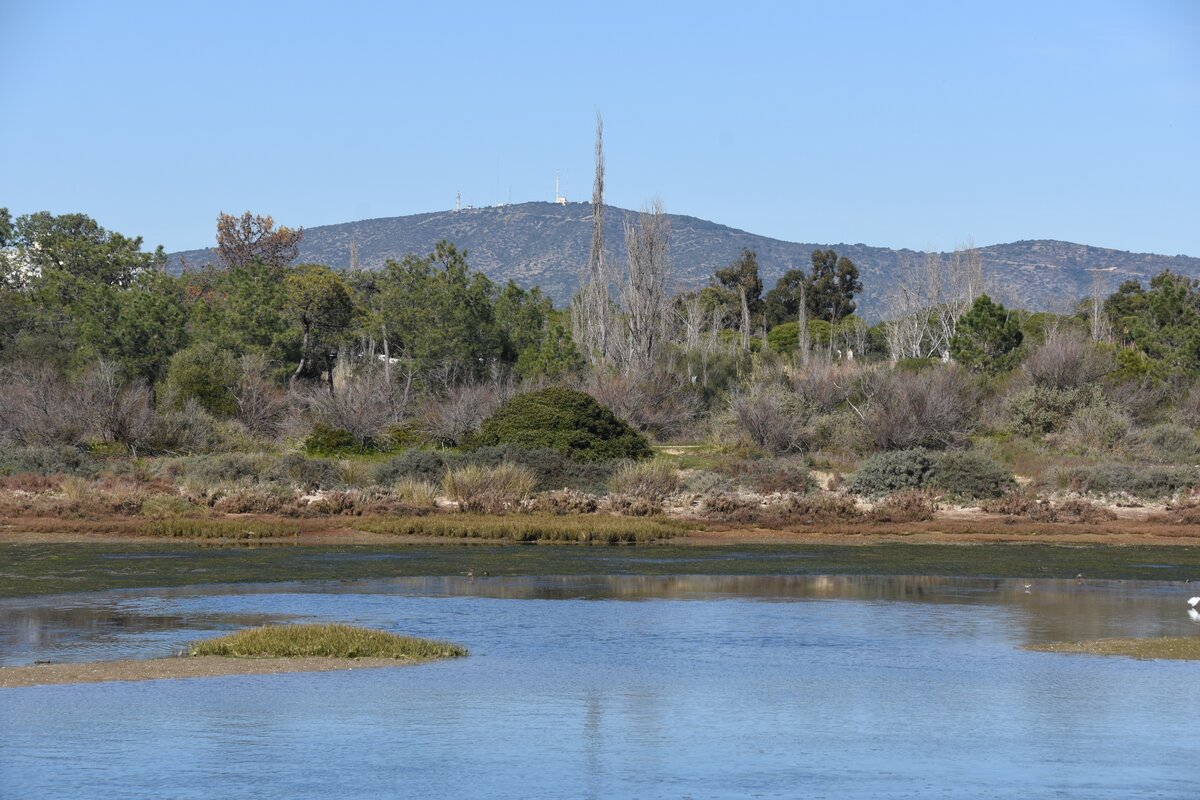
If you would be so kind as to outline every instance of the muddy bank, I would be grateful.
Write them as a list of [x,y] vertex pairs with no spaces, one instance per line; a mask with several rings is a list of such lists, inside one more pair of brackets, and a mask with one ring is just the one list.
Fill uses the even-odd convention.
[[314,657],[300,658],[230,658],[218,656],[197,656],[154,659],[107,661],[103,662],[38,664],[30,666],[0,667],[0,688],[107,682],[199,678],[233,675],[259,675],[393,667],[422,663],[416,660],[388,658],[369,658],[359,659]]

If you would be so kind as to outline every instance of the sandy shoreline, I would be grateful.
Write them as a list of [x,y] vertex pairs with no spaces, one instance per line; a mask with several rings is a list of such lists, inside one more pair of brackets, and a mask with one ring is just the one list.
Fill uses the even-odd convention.
[[200,656],[77,663],[38,664],[29,666],[0,667],[0,688],[6,688],[119,681],[135,681],[198,678],[232,675],[259,675],[363,669],[404,666],[423,662],[409,659],[387,658],[365,658],[361,659],[314,657],[282,658],[231,658],[219,656]]

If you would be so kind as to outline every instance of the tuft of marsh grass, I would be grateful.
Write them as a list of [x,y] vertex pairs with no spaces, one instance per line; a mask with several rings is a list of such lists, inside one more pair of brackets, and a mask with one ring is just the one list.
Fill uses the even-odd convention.
[[538,514],[498,517],[473,514],[441,515],[368,519],[354,523],[357,529],[384,534],[509,541],[521,543],[554,542],[593,544],[631,544],[665,540],[679,535],[696,525],[659,519],[634,519],[604,515],[568,516]]
[[165,518],[151,521],[140,526],[138,530],[143,534],[157,537],[191,539],[217,539],[247,541],[257,541],[287,539],[295,539],[300,531],[297,526],[278,523],[250,520]]
[[387,632],[340,624],[299,624],[295,625],[272,625],[241,630],[224,636],[192,643],[188,651],[189,656],[216,656],[250,658],[325,657],[332,658],[391,658],[417,661],[465,656],[469,653],[464,647],[450,643],[398,635]]
[[460,511],[468,512],[501,513],[506,510],[518,508],[522,502],[526,501],[537,485],[537,479],[527,467],[509,462],[505,462],[493,467],[474,465],[448,469],[443,482],[447,495],[459,504]]
[[428,481],[409,477],[398,480],[392,487],[392,492],[400,501],[419,508],[432,508],[436,506],[438,490],[434,484]]
[[612,493],[657,502],[678,491],[681,485],[679,476],[675,467],[665,461],[653,460],[642,462],[630,462],[625,464],[616,471],[610,481],[609,487]]

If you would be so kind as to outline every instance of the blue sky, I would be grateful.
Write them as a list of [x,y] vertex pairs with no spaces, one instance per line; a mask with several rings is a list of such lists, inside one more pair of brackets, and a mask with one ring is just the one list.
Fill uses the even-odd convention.
[[175,250],[210,244],[218,211],[270,213],[281,223],[307,226],[452,208],[456,191],[474,205],[553,198],[555,170],[570,200],[590,197],[594,113],[605,116],[609,203],[637,209],[659,194],[666,208],[786,240],[948,248],[971,237],[978,244],[1051,237],[1123,249],[1200,256],[1200,1],[1121,2],[657,3],[520,3],[427,3],[45,2],[0,0],[0,64],[6,82],[0,112],[0,202],[15,213],[84,211],[108,227]]

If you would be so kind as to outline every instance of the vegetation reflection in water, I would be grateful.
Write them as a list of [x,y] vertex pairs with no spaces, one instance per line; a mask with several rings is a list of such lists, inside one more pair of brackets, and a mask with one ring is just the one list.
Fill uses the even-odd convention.
[[110,544],[0,544],[0,597],[139,587],[301,580],[325,580],[474,574],[498,576],[545,575],[872,575],[918,575],[1067,578],[1082,574],[1090,578],[1176,580],[1200,578],[1200,548],[1160,546],[950,545],[783,545],[688,547],[658,545],[638,548],[463,545],[459,546],[326,546],[239,549],[129,543]]
[[[983,609],[1004,609],[1015,646],[1124,637],[1200,636],[1200,628],[1186,607],[1187,586],[1179,583],[1061,579],[1004,579],[898,576],[605,576],[468,577],[464,576],[413,577],[335,582],[222,585],[141,591],[125,590],[70,596],[67,609],[59,607],[62,597],[12,599],[0,602],[0,664],[30,663],[36,659],[83,660],[167,655],[206,633],[274,622],[332,622],[353,617],[384,629],[396,623],[392,617],[369,620],[372,610],[392,596],[399,603],[461,597],[484,601],[532,600],[593,601],[701,601],[742,600],[783,602],[848,601],[878,605],[880,625],[896,616],[886,606],[891,603],[979,607]],[[452,636],[453,632],[432,630],[421,635]]]

